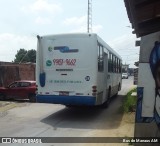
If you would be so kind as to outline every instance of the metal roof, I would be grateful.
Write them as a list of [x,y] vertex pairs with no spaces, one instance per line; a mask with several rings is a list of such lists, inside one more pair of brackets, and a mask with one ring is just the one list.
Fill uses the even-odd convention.
[[124,0],[125,4],[129,19],[132,25],[133,30],[134,29],[133,33],[136,33],[137,37],[139,37],[150,34],[155,32],[160,31],[160,0]]

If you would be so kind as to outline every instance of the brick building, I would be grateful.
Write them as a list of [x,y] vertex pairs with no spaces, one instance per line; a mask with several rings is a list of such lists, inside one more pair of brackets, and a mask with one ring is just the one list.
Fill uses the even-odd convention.
[[0,62],[0,86],[6,86],[12,82],[18,80],[35,80],[35,64],[31,63],[23,64],[18,64],[7,62]]

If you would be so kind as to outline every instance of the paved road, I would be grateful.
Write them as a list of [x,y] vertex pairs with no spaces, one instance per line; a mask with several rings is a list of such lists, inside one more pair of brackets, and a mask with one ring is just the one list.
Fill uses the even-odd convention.
[[137,86],[133,85],[133,76],[130,76],[129,79],[122,79],[122,89],[119,94],[120,95],[124,95],[131,89]]
[[[128,136],[130,128],[128,125],[128,129],[126,133],[124,131],[124,124],[122,124],[123,114],[119,110],[122,104],[123,97],[133,86],[133,76],[128,79],[123,79],[122,89],[117,97],[112,101],[107,109],[95,108],[66,108],[65,106],[61,105],[48,104],[32,103],[24,102],[26,103],[18,103],[18,107],[11,109],[0,114],[0,137],[23,137],[21,136],[28,137],[94,137],[98,136],[103,137],[112,136],[117,137]],[[62,145],[64,144],[45,144],[51,146]],[[77,145],[76,143],[71,145]],[[131,132],[133,135],[133,130]],[[13,144],[16,145],[18,144]],[[72,144],[67,144],[70,145]]]

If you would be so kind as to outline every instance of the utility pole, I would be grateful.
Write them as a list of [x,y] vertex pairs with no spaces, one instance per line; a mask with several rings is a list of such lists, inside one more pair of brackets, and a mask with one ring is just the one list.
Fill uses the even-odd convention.
[[88,34],[90,32],[92,32],[92,0],[88,0],[88,17],[87,30]]
[[27,50],[27,52],[20,61],[19,64],[21,64],[21,63],[26,56],[27,56],[28,52]]

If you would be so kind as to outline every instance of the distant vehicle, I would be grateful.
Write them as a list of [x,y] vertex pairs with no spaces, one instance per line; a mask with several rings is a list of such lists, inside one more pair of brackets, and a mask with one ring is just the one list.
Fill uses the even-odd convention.
[[36,93],[36,81],[20,80],[22,81],[16,81],[12,83],[9,85],[7,86],[9,87],[0,87],[0,98],[1,100],[12,99],[28,99],[32,102],[35,102],[36,100],[35,95],[36,95],[35,91]]
[[96,34],[92,33],[76,33],[74,34],[65,34],[42,36],[37,36],[38,40],[38,44],[36,66],[36,82],[38,86],[37,98],[37,102],[47,103],[62,104],[67,106],[78,105],[84,105],[88,106],[97,105],[103,105],[107,107],[111,97],[117,94],[120,89],[121,91],[121,72],[122,60],[120,56]]
[[128,79],[128,73],[122,73],[122,79]]

